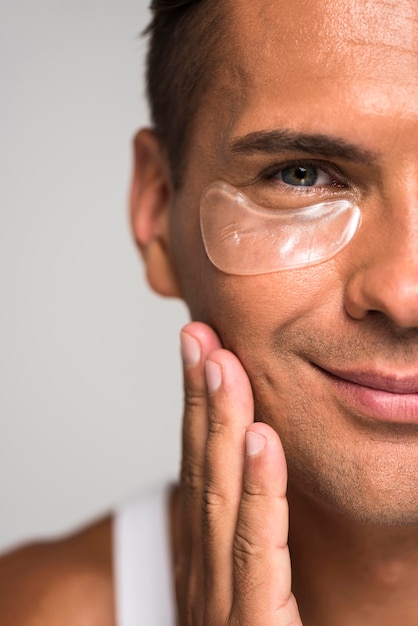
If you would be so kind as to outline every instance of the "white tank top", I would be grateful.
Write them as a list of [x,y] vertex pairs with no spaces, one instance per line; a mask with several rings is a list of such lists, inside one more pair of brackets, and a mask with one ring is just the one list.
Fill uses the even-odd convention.
[[138,495],[115,510],[113,528],[113,554],[116,602],[117,626],[176,626],[176,617],[168,524],[169,486]]

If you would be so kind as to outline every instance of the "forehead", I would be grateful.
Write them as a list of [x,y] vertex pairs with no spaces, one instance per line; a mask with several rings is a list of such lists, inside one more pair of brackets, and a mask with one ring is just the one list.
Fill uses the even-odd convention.
[[[354,121],[361,117],[365,126],[367,116],[393,116],[415,124],[415,143],[418,114],[418,3],[414,0],[310,0],[297,3],[291,0],[225,0],[226,13],[227,43],[215,81],[198,114],[204,128],[219,140],[219,150],[228,137],[239,137],[248,132],[291,125],[296,130],[309,128],[309,132],[326,132],[341,135],[342,123],[351,124],[351,140],[356,133]],[[364,130],[359,125],[358,134],[363,136]]]
[[238,37],[235,41],[243,40],[247,43],[256,44],[259,50],[269,53],[278,46],[283,51],[297,52],[301,45],[315,48],[318,53],[335,50],[335,45],[344,45],[350,43],[367,48],[378,46],[408,50],[416,49],[418,7],[415,0],[312,0],[296,3],[292,0],[255,0],[250,3],[245,0],[226,0],[226,5],[229,9],[230,25]]
[[418,3],[414,0],[312,0],[296,3],[292,0],[229,0],[228,28],[235,47],[236,56],[243,70],[251,73],[252,77],[268,69],[278,75],[294,69],[293,79],[309,79],[309,71],[314,69],[316,78],[321,67],[324,74],[335,73],[337,78],[359,70],[384,81],[389,79],[394,69],[393,63],[395,59],[403,65],[411,69],[411,60],[415,67],[414,77],[416,81],[418,69],[416,65],[418,46]]

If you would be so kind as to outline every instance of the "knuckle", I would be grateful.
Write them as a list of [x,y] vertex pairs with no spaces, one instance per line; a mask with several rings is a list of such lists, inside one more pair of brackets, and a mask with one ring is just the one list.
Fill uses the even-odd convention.
[[225,504],[225,501],[223,497],[220,493],[215,491],[212,486],[206,485],[203,492],[203,511],[206,516],[213,516],[213,514],[222,509]]
[[208,432],[209,436],[216,436],[223,435],[227,430],[226,424],[212,411],[210,415],[208,426]]
[[186,410],[193,411],[201,408],[206,405],[206,397],[204,392],[200,390],[185,386],[185,404]]
[[191,493],[200,493],[202,486],[203,479],[204,473],[203,468],[196,463],[191,460],[186,458],[182,460],[181,466],[181,470],[180,475],[181,483],[186,490]]
[[248,561],[258,557],[260,553],[259,547],[254,542],[249,531],[241,525],[237,530],[235,534],[233,546],[233,554],[236,562],[242,565],[247,565]]
[[222,519],[224,508],[226,503],[224,497],[215,491],[206,488],[203,493],[202,504],[202,527],[206,542],[209,547],[214,545],[212,544],[217,541],[218,534],[220,528],[219,523]]
[[265,497],[265,491],[263,486],[261,483],[247,478],[244,482],[243,488],[243,492],[242,496],[246,499],[255,499],[253,498],[261,499]]

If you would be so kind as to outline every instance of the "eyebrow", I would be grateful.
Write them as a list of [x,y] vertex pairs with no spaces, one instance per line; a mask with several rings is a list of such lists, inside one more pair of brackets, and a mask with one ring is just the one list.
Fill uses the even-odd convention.
[[231,149],[233,154],[251,155],[261,153],[273,154],[283,151],[299,151],[334,158],[340,158],[365,164],[369,164],[377,160],[377,154],[338,138],[331,137],[327,135],[301,133],[286,129],[278,129],[270,131],[259,131],[250,133],[232,142]]

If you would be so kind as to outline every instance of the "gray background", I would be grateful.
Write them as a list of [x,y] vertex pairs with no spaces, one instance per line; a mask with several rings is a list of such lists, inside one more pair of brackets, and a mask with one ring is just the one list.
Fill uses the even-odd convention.
[[188,319],[182,303],[152,296],[145,283],[142,267],[130,236],[127,215],[127,195],[131,162],[130,142],[135,129],[147,123],[142,71],[145,42],[138,36],[148,20],[147,0],[0,0],[0,164],[1,170],[0,295],[0,549],[27,539],[64,532],[101,514],[136,490],[177,474],[181,404],[181,379],[178,352],[178,329]]

